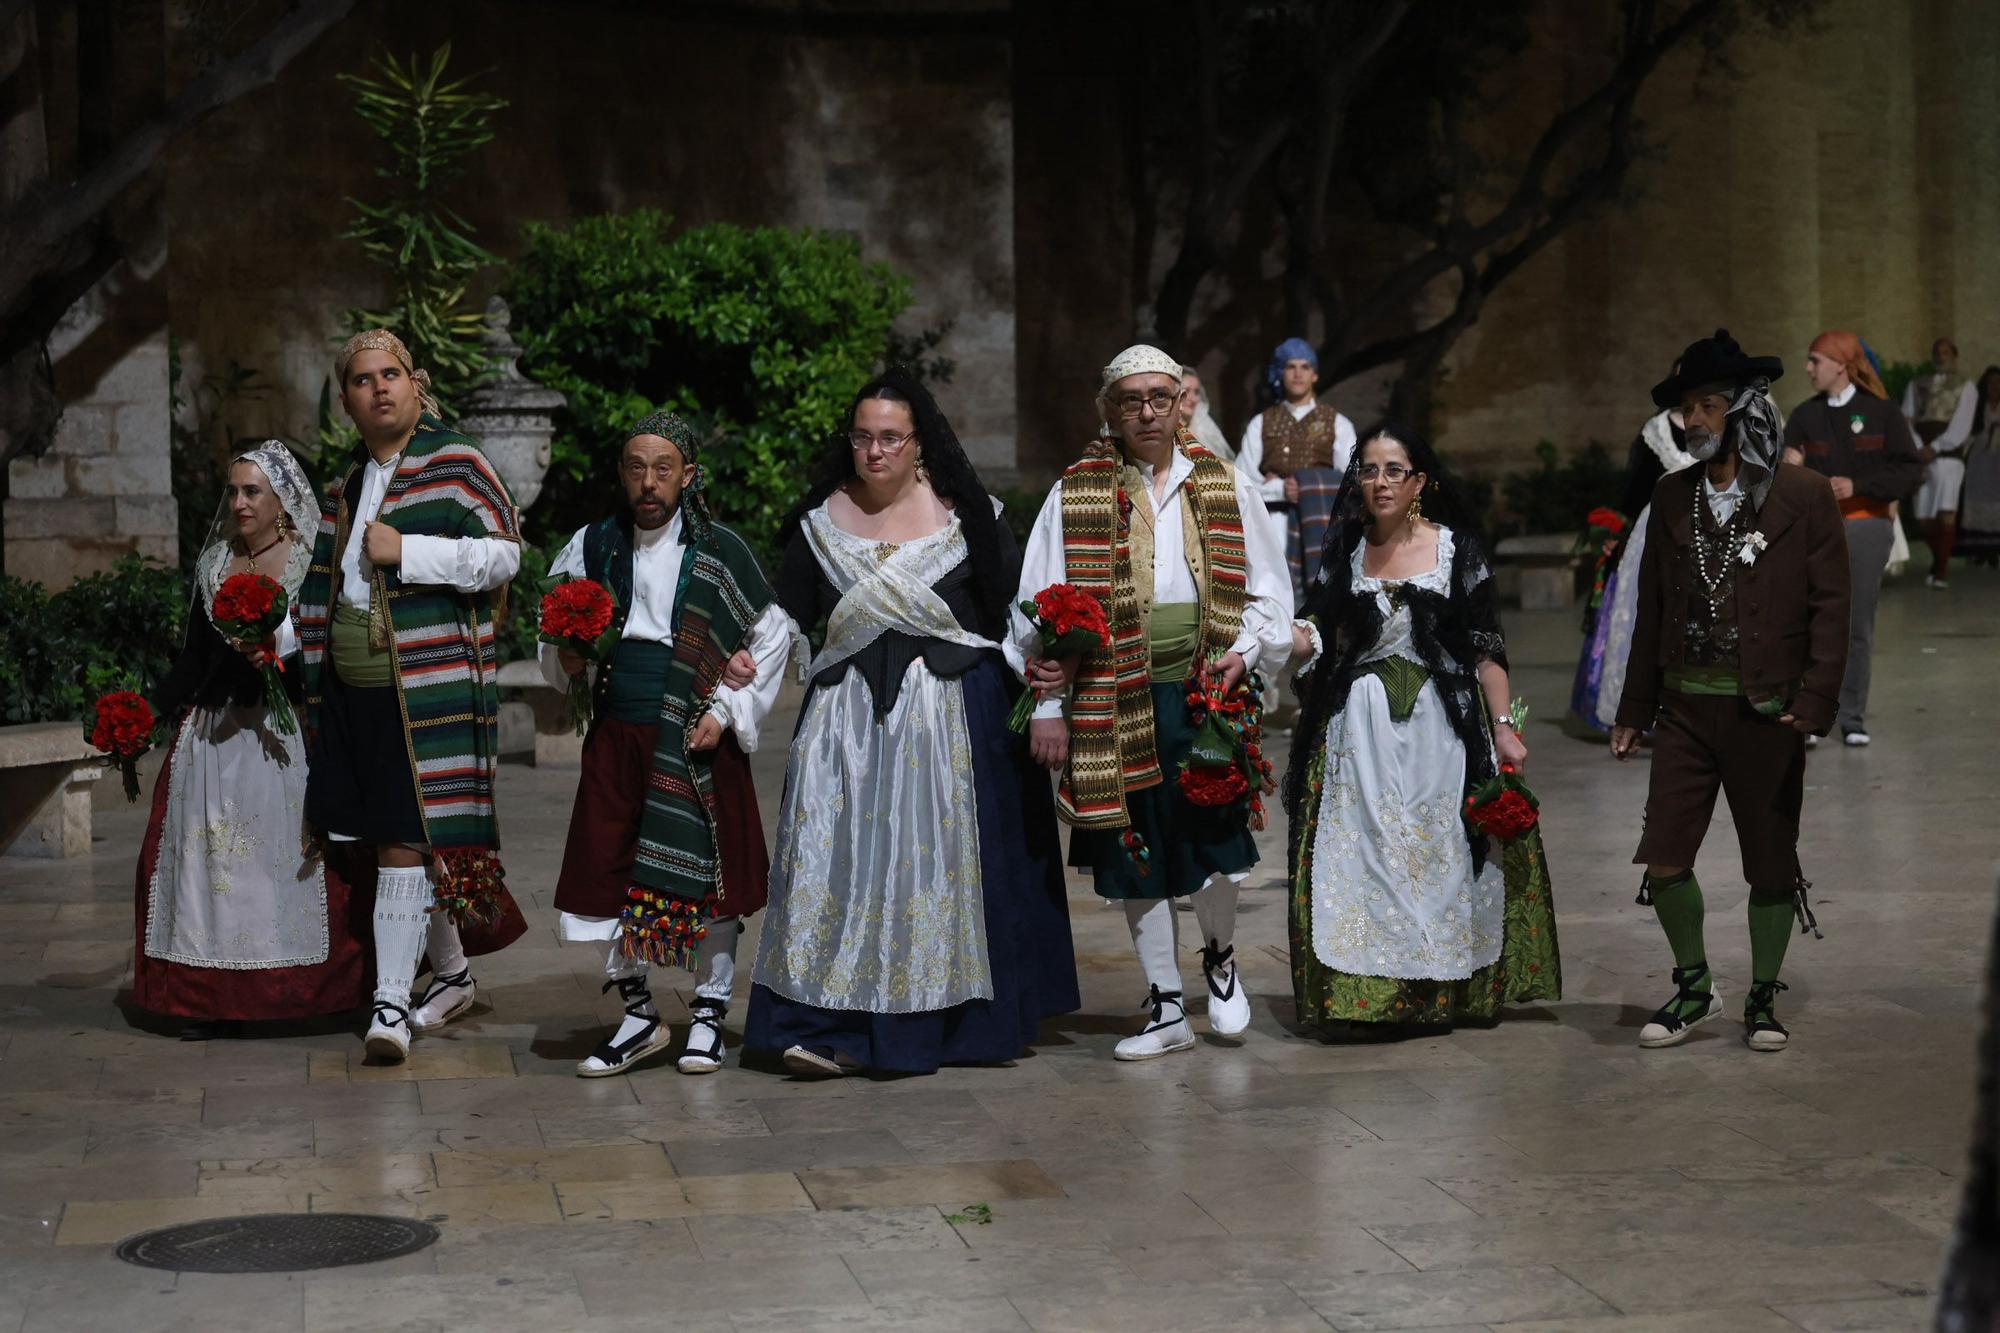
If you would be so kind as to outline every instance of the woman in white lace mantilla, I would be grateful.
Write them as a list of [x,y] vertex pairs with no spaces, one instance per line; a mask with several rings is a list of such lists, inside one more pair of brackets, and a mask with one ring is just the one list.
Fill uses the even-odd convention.
[[746,1048],[782,1054],[787,1069],[806,1076],[835,1075],[857,1067],[927,1073],[946,1063],[1009,1061],[1031,1043],[1043,1018],[1079,1007],[1057,836],[1049,785],[1005,723],[1017,689],[998,649],[1020,565],[1016,544],[929,393],[908,375],[893,370],[862,389],[813,489],[789,522],[776,599],[802,630],[826,621],[790,756],[745,1039]]
[[1467,796],[1505,765],[1520,771],[1528,754],[1511,716],[1506,658],[1491,570],[1433,450],[1414,432],[1383,426],[1363,437],[1343,483],[1322,579],[1309,592],[1296,643],[1308,659],[1301,688],[1303,705],[1285,790],[1292,837],[1291,949],[1299,1016],[1307,1025],[1374,1024],[1436,1025],[1492,1017],[1501,1003],[1560,994],[1547,873],[1536,839],[1531,855],[1502,850],[1466,821]]
[[[300,465],[281,441],[269,440],[238,452],[229,463],[225,493],[196,564],[184,649],[150,698],[156,713],[173,728],[169,752],[158,779],[137,873],[139,906],[132,1000],[140,1009],[189,1021],[182,1034],[191,1040],[221,1034],[240,1020],[289,1019],[345,1012],[361,1004],[367,979],[361,947],[346,922],[348,887],[305,842],[303,811],[307,769],[305,737],[270,725],[261,674],[251,653],[218,634],[208,612],[221,581],[245,572],[269,576],[296,599],[319,526],[319,504]],[[298,690],[297,641],[289,617],[273,643],[287,691]]]

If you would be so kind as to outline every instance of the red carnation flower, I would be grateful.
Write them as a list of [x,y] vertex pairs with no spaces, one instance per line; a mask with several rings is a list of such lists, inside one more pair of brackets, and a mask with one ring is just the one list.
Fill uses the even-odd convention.
[[1178,779],[1179,788],[1192,805],[1207,807],[1227,806],[1248,794],[1249,786],[1240,766],[1232,763],[1226,766],[1190,766],[1182,771]]
[[1586,517],[1586,526],[1591,529],[1598,529],[1613,535],[1620,533],[1626,528],[1626,521],[1622,514],[1606,505],[1591,509]]
[[541,607],[540,632],[544,640],[584,653],[608,629],[615,613],[615,599],[602,584],[590,579],[571,579],[558,585],[543,596]]
[[[1041,640],[1041,656],[1058,659],[1107,651],[1111,647],[1112,634],[1100,599],[1074,586],[1060,583],[1046,587],[1029,600],[1019,602],[1019,609],[1034,625]],[[1008,726],[1017,733],[1024,733],[1038,697],[1033,690],[1023,692],[1009,716]]]
[[136,759],[149,748],[157,719],[149,703],[140,695],[131,691],[116,691],[98,700],[87,735],[92,747],[114,758],[121,772],[127,801],[135,801],[138,794]]
[[261,669],[267,710],[274,728],[286,734],[296,733],[296,721],[281,682],[282,664],[273,653],[276,632],[289,614],[288,598],[282,585],[265,575],[241,572],[222,581],[210,606],[210,620],[218,632],[231,642],[261,647],[271,654]]

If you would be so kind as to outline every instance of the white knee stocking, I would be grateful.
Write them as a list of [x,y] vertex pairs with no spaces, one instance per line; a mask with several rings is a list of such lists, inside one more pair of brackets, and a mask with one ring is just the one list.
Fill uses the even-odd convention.
[[1176,948],[1177,924],[1172,902],[1167,899],[1126,899],[1123,906],[1138,958],[1149,984],[1164,992],[1182,990]]
[[455,975],[467,969],[468,961],[462,945],[459,928],[447,912],[432,913],[429,921],[427,950],[433,976],[438,978]]
[[698,998],[713,1000],[726,1007],[732,999],[737,947],[742,931],[741,922],[734,917],[711,920],[708,924],[708,933],[695,949],[692,968],[695,979],[695,993]]
[[1227,948],[1232,944],[1240,886],[1225,874],[1214,874],[1192,897],[1193,910],[1200,928],[1204,945],[1212,945],[1219,950]]
[[424,866],[380,868],[378,872],[373,924],[377,979],[374,999],[408,1009],[414,972],[424,946],[431,915],[426,911],[435,897]]

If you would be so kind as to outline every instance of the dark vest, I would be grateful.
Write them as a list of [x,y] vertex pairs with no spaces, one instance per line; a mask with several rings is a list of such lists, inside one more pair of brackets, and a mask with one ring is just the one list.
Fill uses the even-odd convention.
[[1312,468],[1331,469],[1333,463],[1338,417],[1334,410],[1318,405],[1304,417],[1295,419],[1286,405],[1281,403],[1268,408],[1262,415],[1263,451],[1261,467],[1265,473],[1287,477],[1300,470]]

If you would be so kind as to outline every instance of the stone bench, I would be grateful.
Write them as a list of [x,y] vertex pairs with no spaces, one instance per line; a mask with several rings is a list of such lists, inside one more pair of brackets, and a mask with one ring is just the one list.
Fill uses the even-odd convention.
[[91,794],[93,785],[107,770],[107,758],[90,746],[77,721],[0,726],[0,853],[47,858],[74,857],[89,852],[91,841]]
[[1575,549],[1575,534],[1513,536],[1500,541],[1495,549],[1499,567],[1496,572],[1501,599],[1517,603],[1524,610],[1570,610],[1577,602],[1576,582],[1582,559]]
[[582,738],[576,735],[568,716],[566,698],[546,682],[536,661],[529,657],[504,664],[496,675],[502,698],[499,720],[501,757],[537,765],[580,765]]

